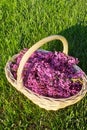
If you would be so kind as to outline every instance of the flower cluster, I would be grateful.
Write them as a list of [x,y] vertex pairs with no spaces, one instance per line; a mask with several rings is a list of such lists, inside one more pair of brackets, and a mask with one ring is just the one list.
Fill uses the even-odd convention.
[[[79,81],[81,80],[84,73],[83,71],[76,71],[76,68],[75,70],[74,65],[78,64],[78,62],[79,62],[77,58],[72,57],[60,52],[52,52],[48,51],[48,52],[40,50],[36,50],[38,51],[34,52],[28,60],[24,67],[23,74],[22,72],[24,86],[29,89],[38,94],[41,95],[49,97],[58,98],[66,98],[72,96],[76,94],[80,91],[82,87],[82,83]],[[17,70],[21,59],[24,54],[27,50],[28,49],[23,49],[16,58],[14,62],[12,62],[10,66],[11,70],[12,73],[15,79],[17,79]],[[74,80],[75,79],[77,80]]]

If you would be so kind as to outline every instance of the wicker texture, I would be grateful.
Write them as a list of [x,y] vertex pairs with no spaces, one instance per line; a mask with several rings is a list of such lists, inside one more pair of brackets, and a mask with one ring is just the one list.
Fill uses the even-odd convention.
[[[83,80],[83,84],[82,88],[79,93],[75,95],[68,98],[64,98],[58,99],[42,96],[35,93],[28,89],[23,86],[22,76],[22,72],[25,64],[31,55],[44,44],[50,41],[54,40],[58,40],[62,41],[63,45],[63,52],[66,54],[68,54],[68,43],[66,39],[62,36],[58,35],[52,35],[54,36],[50,36],[41,40],[32,46],[23,56],[20,62],[20,64],[18,68],[17,75],[17,79],[16,81],[11,73],[10,68],[11,61],[13,61],[17,56],[18,55],[14,55],[7,63],[5,67],[5,73],[8,80],[16,89],[22,93],[34,103],[47,110],[57,110],[62,108],[66,108],[64,107],[74,104],[80,100],[84,97],[87,91],[87,76],[85,75],[84,74]],[[75,66],[76,71],[81,69],[77,66]]]

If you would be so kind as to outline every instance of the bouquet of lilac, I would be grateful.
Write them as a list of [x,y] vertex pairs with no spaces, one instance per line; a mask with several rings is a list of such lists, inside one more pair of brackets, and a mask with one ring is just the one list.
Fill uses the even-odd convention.
[[[24,67],[23,74],[22,72],[23,82],[24,86],[28,89],[29,89],[34,92],[40,95],[47,96],[47,97],[60,98],[67,98],[76,94],[81,90],[83,83],[82,76],[83,78],[84,72],[80,70],[78,72],[74,67],[74,65],[78,64],[79,62],[77,58],[72,57],[60,52],[54,52],[38,50],[34,52],[28,60]],[[20,61],[22,57],[28,49],[25,49],[21,51],[15,59],[15,60],[11,62],[10,66],[12,75],[13,75],[16,80],[17,78],[17,72]]]

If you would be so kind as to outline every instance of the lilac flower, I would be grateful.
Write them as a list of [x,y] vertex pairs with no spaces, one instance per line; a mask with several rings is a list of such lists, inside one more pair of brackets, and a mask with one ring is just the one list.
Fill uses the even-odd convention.
[[[23,79],[23,83],[25,87],[36,93],[40,95],[57,98],[66,98],[72,96],[76,94],[81,90],[82,86],[82,84],[78,79],[80,78],[82,81],[82,77],[84,74],[84,72],[80,71],[76,71],[74,67],[74,65],[78,64],[79,63],[78,59],[70,56],[65,55],[64,53],[58,52],[48,52],[37,50],[39,51],[34,52],[28,60],[24,67],[23,74],[22,73]],[[25,49],[20,52],[18,56],[15,60],[15,62],[12,62],[10,66],[11,70],[12,73],[15,79],[17,79],[17,71],[20,61],[22,57],[28,49],[25,48]],[[73,81],[74,78],[77,79],[76,81]]]

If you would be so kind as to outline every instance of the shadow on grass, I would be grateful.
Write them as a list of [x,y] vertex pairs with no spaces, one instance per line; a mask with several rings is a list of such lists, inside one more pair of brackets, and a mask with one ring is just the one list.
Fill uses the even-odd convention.
[[[80,62],[79,61],[79,65],[87,74],[87,68],[86,70],[87,66],[87,26],[75,25],[71,27],[66,29],[66,30],[63,31],[57,34],[64,36],[67,40],[69,44],[68,43],[69,47],[69,55],[73,56],[78,58]],[[59,41],[58,40],[59,44],[57,44],[54,40],[53,42],[55,43],[50,45],[52,46],[49,45],[49,50],[56,50],[58,51],[62,49],[62,47],[60,43],[62,43]]]

